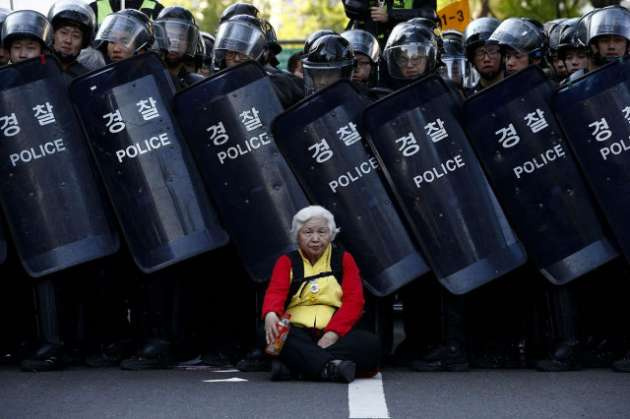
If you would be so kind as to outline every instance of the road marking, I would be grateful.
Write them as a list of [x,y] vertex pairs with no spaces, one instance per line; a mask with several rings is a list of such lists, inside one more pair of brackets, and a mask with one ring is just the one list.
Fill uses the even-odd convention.
[[232,378],[224,379],[217,379],[203,380],[203,382],[208,383],[228,382],[246,382],[249,380],[237,377],[230,377]]
[[386,402],[382,381],[382,375],[379,373],[372,378],[368,379],[357,379],[348,385],[348,394],[349,418],[390,418]]

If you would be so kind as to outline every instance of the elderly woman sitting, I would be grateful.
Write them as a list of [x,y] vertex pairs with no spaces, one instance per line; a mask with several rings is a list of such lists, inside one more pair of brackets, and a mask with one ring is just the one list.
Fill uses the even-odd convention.
[[363,312],[364,302],[362,285],[359,270],[351,254],[330,243],[338,232],[333,215],[321,206],[309,206],[299,211],[293,218],[292,231],[300,249],[280,257],[276,263],[265,296],[262,312],[265,323],[266,343],[273,342],[278,332],[277,326],[281,316],[286,312],[290,314],[291,327],[279,357],[272,362],[272,380],[288,379],[292,376],[341,382],[351,382],[357,373],[376,372],[380,356],[380,346],[377,338],[369,332],[353,329]]

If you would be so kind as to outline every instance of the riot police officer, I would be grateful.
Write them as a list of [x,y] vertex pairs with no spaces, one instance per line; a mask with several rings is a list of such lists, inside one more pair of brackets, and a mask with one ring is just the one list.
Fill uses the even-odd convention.
[[163,9],[158,16],[153,25],[155,36],[155,44],[154,48],[160,52],[164,63],[175,83],[178,91],[204,79],[203,77],[187,70],[185,65],[194,63],[200,41],[199,29],[191,12],[183,7],[175,6]]
[[567,77],[574,73],[588,68],[588,49],[580,45],[577,41],[576,33],[579,19],[569,19],[562,24],[555,35],[550,40],[550,49],[554,48],[557,54],[557,58],[563,62],[567,72]]
[[339,80],[350,80],[355,66],[355,55],[348,40],[339,35],[325,35],[316,40],[306,52],[302,61],[306,94],[311,95],[317,92]]
[[630,11],[623,7],[619,6],[611,6],[597,10],[590,15],[588,21],[588,36],[587,41],[591,50],[592,64],[591,70],[598,68],[610,61],[628,55],[630,48]]
[[390,79],[385,86],[394,90],[404,87],[419,78],[436,70],[438,62],[438,55],[439,51],[438,40],[435,34],[425,26],[407,22],[397,25],[390,34],[383,52],[383,59]]
[[282,105],[286,108],[301,99],[304,95],[301,80],[290,74],[272,67],[266,61],[269,44],[260,20],[250,15],[240,14],[231,17],[220,24],[217,31],[213,54],[213,63],[216,71],[231,67],[247,60],[254,60],[263,65],[274,86]]
[[154,40],[151,22],[145,14],[134,9],[126,9],[108,16],[100,26],[95,38],[95,42],[96,48],[102,52],[107,63],[117,62],[121,60],[146,51],[150,48]]
[[214,36],[206,32],[200,32],[201,40],[204,46],[202,54],[200,58],[200,64],[199,68],[197,72],[201,75],[205,77],[209,77],[212,73],[213,66],[212,61],[213,52],[215,41]]
[[527,67],[532,64],[537,65],[542,64],[545,55],[546,41],[542,27],[528,19],[522,18],[508,18],[500,24],[490,37],[487,44],[500,45],[505,64],[505,74],[510,75]]
[[373,88],[377,83],[378,73],[378,66],[380,58],[380,47],[375,37],[368,32],[360,29],[354,29],[352,30],[343,32],[341,36],[348,40],[355,54],[356,65],[352,74],[352,80],[356,83],[360,83]]
[[478,83],[465,91],[466,96],[470,96],[500,81],[503,77],[501,51],[499,45],[492,45],[488,44],[488,40],[496,28],[500,25],[500,21],[491,17],[483,17],[474,20],[467,26],[464,35],[464,45],[467,58],[477,71],[480,77]]
[[462,89],[470,86],[471,71],[464,52],[463,35],[461,32],[454,30],[449,30],[442,33],[442,50],[440,54],[440,64],[438,68],[438,73],[446,80],[453,82]]
[[46,17],[39,13],[31,10],[20,10],[10,13],[6,18],[2,27],[2,37],[4,49],[8,50],[11,63],[15,63],[39,56],[51,48],[52,40],[52,28]]
[[71,0],[60,0],[53,4],[48,14],[48,18],[54,30],[53,39],[53,52],[60,62],[63,70],[69,80],[89,71],[89,69],[77,61],[81,50],[89,46],[93,38],[95,25],[95,17],[91,8],[84,4]]

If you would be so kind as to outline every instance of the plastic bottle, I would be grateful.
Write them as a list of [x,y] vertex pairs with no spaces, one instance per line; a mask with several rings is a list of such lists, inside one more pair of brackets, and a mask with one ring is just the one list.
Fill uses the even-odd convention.
[[283,347],[290,329],[290,319],[291,315],[289,313],[285,313],[279,321],[278,320],[277,327],[278,333],[274,341],[267,345],[266,350],[265,348],[266,353],[272,356],[278,356],[280,353]]

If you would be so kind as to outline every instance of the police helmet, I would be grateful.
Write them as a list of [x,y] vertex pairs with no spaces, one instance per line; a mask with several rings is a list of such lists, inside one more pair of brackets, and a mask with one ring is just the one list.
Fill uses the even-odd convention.
[[270,22],[264,19],[260,19],[263,30],[267,41],[267,45],[270,51],[273,55],[277,55],[282,52],[282,48],[278,41],[277,35],[273,27]]
[[204,46],[203,51],[202,65],[212,70],[212,62],[213,52],[215,41],[215,37],[207,32],[200,32],[201,39]]
[[330,35],[337,34],[334,30],[326,28],[327,29],[321,29],[316,31],[312,33],[306,38],[303,49],[304,54],[307,54],[309,51],[314,42],[321,37],[326,35]]
[[590,44],[597,38],[603,36],[611,35],[623,37],[630,43],[630,11],[624,7],[618,6],[609,6],[604,8],[596,10],[590,17],[588,27],[588,34],[587,43]]
[[216,36],[213,54],[213,61],[216,71],[226,67],[225,56],[226,52],[236,52],[244,55],[253,60],[258,61],[262,60],[267,44],[265,34],[258,19],[250,15],[234,15],[219,25]]
[[73,0],[58,0],[51,7],[48,14],[48,19],[55,31],[60,27],[65,25],[78,26],[83,34],[83,39],[82,48],[86,48],[91,43],[96,25],[96,17],[94,12],[89,5]]
[[413,73],[412,78],[416,78],[431,72],[436,68],[438,57],[438,51],[439,47],[436,36],[432,31],[425,27],[408,23],[399,23],[392,31],[387,41],[384,51],[383,57],[386,62],[389,75],[395,79],[408,79],[409,77],[404,75],[403,68],[410,63],[425,63],[424,70],[418,74]]
[[105,48],[108,42],[116,43],[120,43],[126,48],[136,52],[141,50],[150,48],[154,40],[151,22],[147,15],[135,9],[127,9],[108,15],[100,26],[95,37],[96,46],[99,50]]
[[154,48],[164,52],[177,53],[190,59],[194,58],[198,53],[201,48],[199,30],[195,22],[194,17],[190,11],[182,7],[176,6],[164,8],[159,14],[154,23],[154,27],[155,41]]
[[[1,30],[4,22],[6,18],[11,12],[11,10],[4,8],[0,8],[0,37],[2,32]],[[0,38],[0,46],[2,46],[2,39]]]
[[503,48],[507,48],[526,53],[533,59],[541,59],[545,56],[546,42],[543,25],[531,19],[523,18],[508,18],[499,25],[487,41],[490,43],[497,43]]
[[2,39],[4,48],[9,49],[13,41],[20,38],[30,38],[39,41],[43,49],[50,48],[53,40],[53,29],[46,17],[41,13],[31,10],[19,10],[9,13],[6,17],[2,26]]
[[341,36],[347,40],[355,53],[361,53],[369,57],[373,64],[378,64],[380,57],[380,47],[376,38],[370,33],[361,29],[354,29],[341,33]]
[[233,16],[238,15],[249,15],[257,18],[259,14],[258,8],[252,4],[240,2],[237,2],[227,7],[223,12],[220,18],[220,23],[225,22]]
[[336,34],[330,34],[319,37],[311,46],[310,49],[302,59],[305,87],[307,94],[311,94],[339,80],[343,79],[350,80],[355,63],[355,56],[349,41],[340,35]]
[[481,17],[470,22],[467,26],[463,35],[465,52],[469,60],[471,59],[474,52],[477,47],[484,46],[493,33],[501,23],[498,19],[491,17]]

